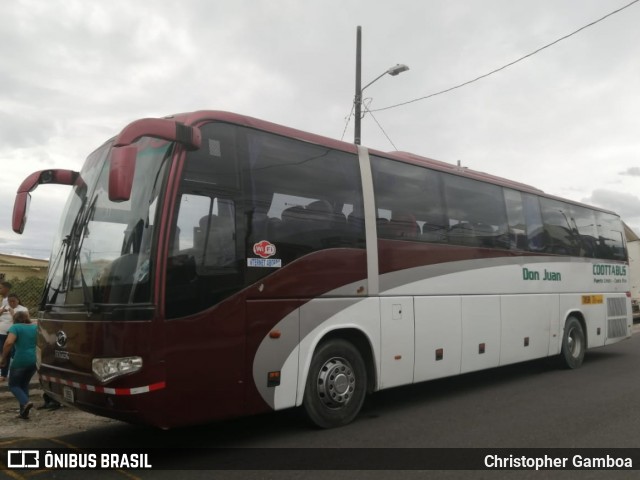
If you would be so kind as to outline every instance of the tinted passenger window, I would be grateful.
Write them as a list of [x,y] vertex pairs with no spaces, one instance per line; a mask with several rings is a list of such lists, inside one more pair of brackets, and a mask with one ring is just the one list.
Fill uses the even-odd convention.
[[383,238],[416,241],[443,242],[447,241],[447,222],[442,198],[441,173],[426,168],[373,156],[371,161],[377,212],[377,225],[378,237]]
[[508,233],[510,248],[520,250],[541,251],[543,248],[543,227],[538,200],[536,196],[509,189],[504,189],[504,194],[508,220]]
[[361,181],[357,156],[280,136],[246,129],[248,166],[247,184],[245,194],[245,207],[249,222],[246,250],[248,264],[253,273],[264,275],[273,268],[251,268],[261,262],[263,257],[270,254],[263,249],[274,248],[276,253],[268,258],[272,261],[279,261],[274,268],[279,268],[300,257],[319,250],[334,248],[365,248]]
[[511,249],[528,250],[527,232],[527,228],[525,219],[523,202],[521,192],[504,188],[504,193],[508,222],[508,232],[509,244]]
[[472,180],[467,178],[450,175],[444,175],[445,198],[449,220],[449,230],[448,235],[449,243],[468,246],[498,248],[510,248],[504,199],[501,187]]
[[196,151],[189,152],[188,159],[183,176],[185,181],[194,182],[224,189],[239,189],[238,160],[235,138],[237,130],[234,126],[222,123],[210,123],[201,127],[202,137],[202,147]]
[[627,260],[627,252],[625,246],[624,236],[622,223],[617,216],[603,212],[595,211],[598,238],[596,244],[596,258],[620,260]]
[[166,296],[165,304],[167,318],[183,317],[210,308],[239,290],[243,287],[243,250],[238,241],[238,231],[242,229],[242,222],[238,220],[237,204],[241,199],[238,159],[234,128],[226,124],[212,123],[202,127],[203,141],[201,149],[187,154],[178,196],[167,262]]
[[588,257],[593,258],[597,256],[598,242],[597,224],[594,211],[580,206],[571,205],[571,222],[575,236],[578,242],[579,255],[583,257]]
[[541,211],[538,197],[534,195],[523,193],[522,195],[525,219],[527,230],[528,247],[530,251],[539,252],[544,251],[544,231]]
[[579,255],[580,249],[580,241],[578,237],[577,231],[571,221],[571,206],[566,203],[546,198],[540,198],[540,203],[544,228],[544,251],[548,253],[567,255]]

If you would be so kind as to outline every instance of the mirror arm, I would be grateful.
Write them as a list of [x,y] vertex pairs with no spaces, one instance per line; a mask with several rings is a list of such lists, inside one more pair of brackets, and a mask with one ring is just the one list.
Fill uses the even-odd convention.
[[43,170],[35,172],[27,177],[18,188],[17,193],[26,193],[31,192],[37,188],[41,184],[49,184],[74,185],[79,176],[79,172],[68,170]]
[[169,141],[175,141],[184,145],[190,150],[196,150],[200,147],[202,142],[200,129],[182,124],[173,120],[163,119],[146,118],[132,122],[126,127],[121,132],[116,138],[114,144],[114,148],[132,145],[135,141],[144,136],[148,136]]
[[12,228],[17,234],[22,234],[26,223],[27,212],[30,196],[30,192],[34,191],[39,185],[44,184],[75,185],[79,180],[79,172],[68,170],[62,170],[55,169],[51,170],[43,170],[35,172],[27,177],[18,188],[15,200],[12,221]]

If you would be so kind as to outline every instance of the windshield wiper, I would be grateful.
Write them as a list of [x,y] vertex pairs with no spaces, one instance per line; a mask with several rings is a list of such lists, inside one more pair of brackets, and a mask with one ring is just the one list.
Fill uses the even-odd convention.
[[[63,239],[61,247],[56,259],[52,272],[56,271],[61,258],[63,259],[62,276],[59,284],[53,289],[53,293],[48,300],[47,304],[55,304],[59,293],[65,293],[73,289],[73,279],[75,278],[76,270],[80,265],[81,283],[83,290],[84,303],[89,314],[94,311],[91,290],[86,284],[80,263],[80,252],[85,236],[86,227],[95,209],[97,199],[96,195],[87,209],[88,204],[86,196],[84,199],[68,235]],[[48,291],[51,287],[52,277],[44,291]]]

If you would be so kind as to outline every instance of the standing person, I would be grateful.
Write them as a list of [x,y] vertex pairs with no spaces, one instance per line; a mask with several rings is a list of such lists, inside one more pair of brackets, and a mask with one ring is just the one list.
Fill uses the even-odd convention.
[[29,400],[29,384],[36,371],[36,345],[37,325],[31,323],[28,311],[19,311],[14,315],[13,324],[9,329],[7,338],[4,344],[0,365],[5,365],[8,361],[12,348],[15,347],[15,351],[9,374],[9,389],[19,402],[20,408],[19,418],[28,419],[30,410],[34,406]]
[[[3,297],[0,305],[0,353],[2,350],[7,337],[9,328],[13,325],[13,318],[9,311],[8,298],[12,285],[8,282],[4,281],[0,283],[0,295]],[[6,381],[8,374],[10,363],[10,358],[7,362],[6,366],[0,368],[0,382]]]
[[[17,294],[13,293],[8,295],[9,311],[13,318],[18,311],[24,311],[28,313],[28,308],[22,305],[21,301]],[[41,406],[37,407],[37,409],[41,409],[54,410],[60,408],[61,404],[55,400],[45,393],[44,392],[42,396],[45,403]]]
[[8,296],[8,311],[12,318],[12,320],[16,313],[20,311],[24,311],[28,312],[28,308],[22,305],[21,301],[17,294],[11,292]]

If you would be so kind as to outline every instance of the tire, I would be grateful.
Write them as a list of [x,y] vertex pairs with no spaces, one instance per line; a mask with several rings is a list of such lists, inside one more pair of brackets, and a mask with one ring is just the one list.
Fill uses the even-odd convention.
[[560,357],[562,366],[569,369],[574,369],[578,368],[582,365],[586,349],[586,340],[583,328],[581,323],[576,317],[570,316],[567,320],[565,324]]
[[367,390],[367,374],[364,362],[360,353],[351,343],[340,339],[334,339],[321,344],[314,354],[307,377],[303,401],[303,405],[307,415],[314,424],[322,428],[332,428],[348,424],[356,417],[362,406]]

